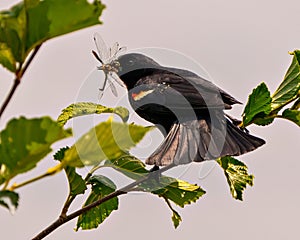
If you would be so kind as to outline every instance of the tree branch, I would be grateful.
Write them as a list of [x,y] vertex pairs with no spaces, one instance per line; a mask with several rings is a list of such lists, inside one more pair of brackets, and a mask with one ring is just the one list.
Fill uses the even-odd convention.
[[41,44],[40,43],[33,51],[33,52],[28,59],[25,64],[23,68],[20,65],[20,69],[16,71],[16,77],[14,81],[14,83],[9,93],[1,107],[0,112],[0,118],[11,100],[16,90],[19,85],[24,74],[34,58],[39,50],[41,46]]
[[17,88],[20,83],[20,80],[17,76],[14,81],[14,83],[9,93],[2,106],[1,105],[0,114],[0,119],[2,115],[9,103]]
[[44,238],[59,227],[69,221],[79,216],[109,200],[113,198],[127,193],[135,190],[134,187],[146,181],[150,178],[155,174],[160,174],[170,169],[175,166],[177,166],[175,164],[171,164],[158,170],[154,172],[151,172],[145,176],[139,179],[132,183],[131,183],[124,187],[90,204],[68,215],[60,215],[60,217],[50,225],[39,233],[38,235],[31,239],[34,240],[40,240]]

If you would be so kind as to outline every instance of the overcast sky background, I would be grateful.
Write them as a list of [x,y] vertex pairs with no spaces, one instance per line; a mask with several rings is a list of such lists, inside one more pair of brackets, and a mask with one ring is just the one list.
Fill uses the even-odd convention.
[[[9,119],[23,115],[29,117],[49,115],[55,119],[62,109],[77,99],[77,95],[88,74],[98,65],[90,51],[95,48],[91,37],[98,31],[109,45],[116,41],[130,49],[145,47],[158,47],[176,50],[193,59],[204,67],[217,85],[245,103],[249,94],[260,82],[265,81],[272,93],[281,81],[292,59],[288,52],[300,47],[299,1],[288,0],[284,1],[240,1],[236,0],[188,1],[141,1],[137,0],[119,1],[103,1],[107,6],[102,18],[104,24],[76,32],[50,41],[43,45],[29,69],[0,122],[2,130]],[[268,143],[258,150],[238,158],[247,164],[249,171],[255,175],[254,187],[247,189],[244,194],[244,202],[237,201],[232,198],[222,170],[217,166],[204,178],[198,178],[199,173],[203,175],[214,163],[209,163],[209,167],[194,163],[182,177],[202,186],[208,192],[198,202],[179,210],[183,221],[177,230],[173,229],[170,212],[163,200],[149,194],[132,194],[120,197],[119,210],[114,212],[97,230],[73,232],[76,221],[69,222],[50,235],[47,239],[51,240],[58,239],[128,239],[137,240],[170,239],[174,240],[191,239],[226,239],[235,240],[270,239],[275,240],[299,238],[300,195],[299,128],[293,123],[277,119],[271,126],[265,127],[250,126],[251,133],[265,139]],[[67,194],[67,183],[63,173],[20,189],[20,206],[13,216],[5,210],[0,208],[1,239],[30,239],[53,221],[58,216]],[[12,83],[13,76],[4,69],[0,69],[0,99],[2,103]],[[23,180],[42,172],[55,164],[50,156],[39,165],[38,170],[23,175],[16,180]],[[8,8],[18,1],[1,0],[0,9]],[[241,115],[244,106],[237,106],[229,112],[237,117]],[[91,94],[97,96],[97,88]],[[151,145],[151,138],[147,144]]]

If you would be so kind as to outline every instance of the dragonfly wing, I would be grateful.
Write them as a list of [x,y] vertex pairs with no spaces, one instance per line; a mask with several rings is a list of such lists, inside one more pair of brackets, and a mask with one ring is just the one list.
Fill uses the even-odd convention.
[[112,59],[116,58],[116,56],[119,50],[119,46],[120,47],[118,42],[115,42],[111,48],[110,49],[110,60],[114,60]]
[[118,96],[117,90],[113,82],[112,76],[113,75],[109,74],[108,79],[109,85],[112,92],[115,97],[119,97]]
[[107,47],[104,41],[100,35],[101,34],[95,33],[94,36],[94,40],[97,50],[98,53],[101,60],[105,63],[106,63],[106,62],[109,57],[109,52]]
[[127,88],[125,84],[123,82],[115,72],[111,72],[109,73],[111,78],[120,86],[126,88]]
[[100,99],[98,100],[102,99],[103,95],[104,95],[104,91],[99,91],[98,99]]
[[118,56],[127,50],[127,47],[123,46],[124,47],[119,47],[119,48],[116,55]]

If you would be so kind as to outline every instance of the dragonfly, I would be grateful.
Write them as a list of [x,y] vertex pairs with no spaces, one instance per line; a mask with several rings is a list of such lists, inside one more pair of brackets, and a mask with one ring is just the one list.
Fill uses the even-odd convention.
[[115,82],[122,87],[126,87],[124,83],[122,81],[117,74],[120,65],[117,59],[120,54],[126,50],[126,47],[120,47],[119,43],[115,42],[112,46],[108,48],[101,36],[97,33],[95,33],[94,36],[94,41],[96,46],[97,52],[93,50],[92,52],[95,57],[101,64],[101,66],[98,66],[97,69],[103,71],[105,75],[103,86],[99,88],[100,94],[99,98],[102,98],[105,89],[108,81],[108,83],[111,90],[111,91],[115,97],[119,97],[118,96],[117,90],[114,84],[114,82]]

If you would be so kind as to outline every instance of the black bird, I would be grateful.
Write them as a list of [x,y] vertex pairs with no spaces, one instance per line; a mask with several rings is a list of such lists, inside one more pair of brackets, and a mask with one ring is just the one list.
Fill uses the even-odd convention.
[[231,105],[236,104],[240,104],[240,102],[212,83],[192,72],[187,70],[166,67],[162,66],[152,59],[142,54],[132,53],[120,56],[117,60],[120,65],[117,74],[127,87],[129,99],[130,103],[138,115],[148,121],[153,123],[158,126],[165,136],[165,138],[163,142],[146,161],[147,164],[159,166],[172,164],[185,164],[193,161],[200,162],[205,160],[216,159],[223,156],[235,156],[243,154],[253,150],[264,144],[265,141],[257,137],[251,135],[239,128],[230,118],[226,117],[224,110],[231,109]]

